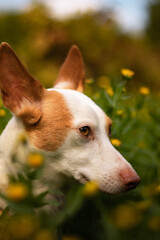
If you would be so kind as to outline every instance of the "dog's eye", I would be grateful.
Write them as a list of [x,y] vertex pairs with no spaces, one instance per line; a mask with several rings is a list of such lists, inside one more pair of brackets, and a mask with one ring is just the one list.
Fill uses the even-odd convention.
[[79,129],[80,133],[85,136],[89,136],[91,131],[89,126],[84,126],[80,128]]
[[112,125],[110,125],[109,128],[109,134],[108,132],[109,137],[111,137],[111,133],[112,133],[111,129]]

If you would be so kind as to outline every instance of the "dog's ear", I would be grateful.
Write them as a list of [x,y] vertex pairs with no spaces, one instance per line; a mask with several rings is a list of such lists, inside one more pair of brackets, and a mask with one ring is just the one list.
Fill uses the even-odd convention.
[[45,90],[39,81],[35,80],[27,71],[14,52],[11,48],[7,43],[2,43],[0,46],[0,83],[1,95],[4,105],[12,112],[17,116],[21,117],[23,121],[29,124],[33,124],[37,122],[40,118],[41,114],[41,100]]
[[65,60],[65,61],[60,69],[58,77],[54,85],[55,88],[61,88],[77,90],[78,91],[83,92],[84,86],[85,72],[84,65],[81,53],[78,47],[76,46],[72,46]]

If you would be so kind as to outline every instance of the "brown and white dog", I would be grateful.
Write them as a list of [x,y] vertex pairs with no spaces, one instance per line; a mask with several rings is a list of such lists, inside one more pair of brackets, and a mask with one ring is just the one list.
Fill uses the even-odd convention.
[[8,180],[8,175],[15,170],[10,159],[11,154],[15,147],[18,135],[25,131],[29,141],[31,148],[41,151],[46,157],[45,163],[44,178],[51,182],[55,182],[55,177],[58,179],[63,174],[73,177],[82,183],[89,181],[95,181],[101,190],[110,193],[120,193],[135,188],[141,180],[132,167],[112,145],[109,139],[112,123],[108,116],[89,98],[83,94],[84,80],[84,66],[81,54],[78,48],[74,45],[70,50],[66,59],[60,70],[58,77],[53,88],[49,89],[45,89],[40,82],[33,78],[24,67],[11,48],[7,43],[0,44],[0,81],[1,95],[4,105],[13,113],[13,117],[7,125],[0,138],[0,188],[2,191],[7,188]]

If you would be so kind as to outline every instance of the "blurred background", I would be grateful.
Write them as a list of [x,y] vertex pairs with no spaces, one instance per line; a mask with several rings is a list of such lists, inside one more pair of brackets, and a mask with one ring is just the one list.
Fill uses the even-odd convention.
[[160,86],[159,75],[160,75],[159,60],[160,56],[159,51],[159,37],[160,33],[159,28],[159,1],[139,0],[131,0],[127,1],[119,0],[91,0],[77,1],[71,0],[67,1],[57,0],[42,0],[38,1],[24,0],[13,0],[9,1],[0,1],[0,40],[9,42],[33,74],[48,86],[51,86],[53,81],[56,77],[60,65],[63,61],[66,54],[71,45],[77,44],[82,51],[86,66],[86,76],[95,79],[102,75],[112,76],[122,68],[130,68],[136,72],[135,80],[130,83],[133,88],[144,84],[157,92]]
[[[142,239],[155,240],[160,238],[160,110],[160,29],[160,0],[86,0],[82,1],[76,0],[16,0],[4,1],[0,0],[0,41],[8,42],[12,47],[33,76],[40,80],[46,88],[51,87],[70,47],[74,44],[78,45],[82,53],[86,68],[86,94],[99,104],[113,120],[112,142],[133,166],[142,178],[142,183],[132,192],[116,196],[108,196],[103,193],[99,193],[85,200],[82,206],[76,205],[74,214],[70,215],[60,225],[62,240],[72,239],[91,240]],[[0,130],[2,131],[11,115],[6,110],[0,102]],[[74,198],[74,194],[70,195]]]

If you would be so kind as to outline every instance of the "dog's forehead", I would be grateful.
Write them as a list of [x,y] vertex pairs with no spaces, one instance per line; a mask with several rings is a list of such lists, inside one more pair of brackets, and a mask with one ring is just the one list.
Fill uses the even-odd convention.
[[[62,94],[65,99],[67,103],[67,105],[71,112],[75,120],[83,121],[89,121],[93,122],[93,124],[99,123],[100,120],[102,124],[105,124],[106,122],[106,116],[102,109],[95,104],[90,98],[83,94],[77,91],[66,89],[54,89],[57,91]],[[47,89],[50,90],[55,90],[53,89]]]

